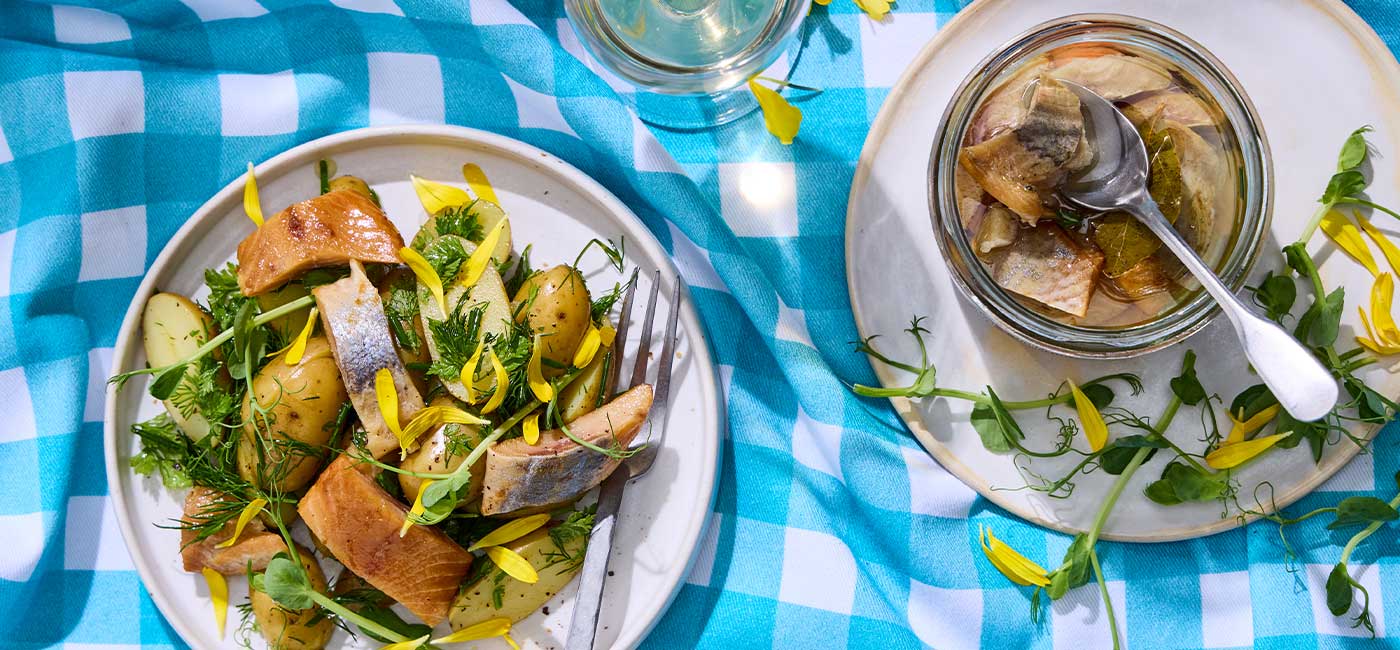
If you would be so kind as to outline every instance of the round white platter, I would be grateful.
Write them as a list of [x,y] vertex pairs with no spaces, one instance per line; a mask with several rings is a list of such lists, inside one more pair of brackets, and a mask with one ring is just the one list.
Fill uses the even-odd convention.
[[[1280,245],[1296,239],[1335,168],[1337,152],[1350,131],[1367,123],[1376,129],[1368,136],[1378,153],[1369,195],[1384,206],[1400,204],[1400,83],[1400,65],[1375,33],[1341,1],[1199,0],[1149,2],[1129,0],[986,0],[961,11],[919,52],[885,102],[866,140],[849,198],[846,235],[847,282],[860,335],[881,335],[878,346],[893,359],[918,359],[913,341],[901,332],[914,316],[928,316],[930,354],[942,386],[978,391],[990,383],[1005,400],[1042,398],[1065,378],[1084,379],[1121,371],[1138,373],[1148,384],[1146,394],[1130,398],[1119,384],[1117,405],[1130,406],[1134,412],[1155,419],[1168,401],[1167,379],[1175,374],[1188,347],[1199,354],[1198,373],[1207,391],[1228,399],[1255,382],[1227,322],[1219,318],[1183,343],[1155,353],[1125,361],[1081,361],[1030,348],[1005,335],[958,294],[936,244],[928,204],[927,165],[939,121],[956,87],[980,60],[1033,25],[1073,13],[1113,13],[1137,16],[1170,26],[1207,47],[1236,75],[1258,109],[1272,150],[1275,187],[1272,232],[1250,282],[1281,264]],[[941,464],[994,503],[1031,522],[1067,532],[1086,531],[1113,477],[1100,472],[1078,477],[1072,497],[1060,500],[1028,489],[1012,455],[988,453],[968,421],[971,404],[962,400],[892,400],[916,438]],[[1172,454],[1160,453],[1133,478],[1104,530],[1106,539],[1148,542],[1192,538],[1230,529],[1249,519],[1215,502],[1162,507],[1145,498],[1143,488],[1158,476]],[[1254,507],[1254,487],[1266,479],[1273,483],[1274,505],[1283,507],[1313,490],[1355,457],[1360,448],[1344,440],[1328,446],[1320,463],[1314,463],[1307,445],[1272,452],[1235,473],[1242,505]],[[1325,285],[1347,287],[1341,342],[1348,342],[1361,329],[1354,305],[1367,303],[1372,277],[1318,234],[1310,250],[1319,251]],[[1189,453],[1203,450],[1201,421],[1192,408],[1179,415],[1167,435]],[[1055,431],[1044,420],[1026,415],[1027,445],[1040,450],[1053,447]],[[1400,395],[1400,378],[1375,366],[1360,376],[1387,396]],[[1066,456],[1029,465],[1045,477],[1062,477],[1079,458]],[[873,361],[882,385],[908,385],[910,374]],[[1374,223],[1389,233],[1400,232],[1400,224],[1378,215]],[[1362,485],[1370,485],[1370,463],[1364,464]],[[1356,428],[1356,435],[1373,436],[1372,428]],[[1223,408],[1216,408],[1220,421],[1228,427]]]
[[[325,137],[285,152],[256,167],[261,199],[267,215],[318,193],[317,160],[332,157],[341,172],[362,177],[378,192],[387,213],[407,239],[426,218],[409,182],[409,173],[462,186],[461,165],[472,161],[482,167],[511,219],[517,253],[528,242],[535,267],[571,262],[589,239],[625,240],[626,265],[641,270],[638,296],[645,296],[654,272],[661,271],[662,299],[657,312],[664,315],[671,290],[680,279],[664,250],[636,216],[602,186],[562,160],[526,144],[486,132],[451,126],[409,126],[362,129]],[[670,428],[652,471],[627,487],[621,508],[600,619],[599,648],[632,648],[639,644],[675,597],[699,548],[716,491],[724,417],[713,364],[696,312],[688,301],[681,308],[679,341],[672,379]],[[142,376],[118,392],[109,388],[105,425],[106,471],[115,511],[129,551],[156,605],[183,639],[196,648],[236,648],[237,611],[230,610],[230,632],[221,640],[216,635],[212,608],[202,578],[181,570],[178,532],[156,527],[180,516],[183,492],[166,490],[156,478],[136,476],[129,468],[129,459],[139,448],[129,426],[158,414],[163,407],[146,393],[148,382]],[[242,210],[242,178],[219,191],[188,220],[154,262],[126,315],[114,352],[113,373],[146,366],[138,320],[146,298],[159,289],[203,298],[203,270],[233,260],[235,245],[253,229]],[[576,580],[538,612],[515,625],[513,635],[525,648],[561,648],[571,617]],[[595,290],[625,279],[596,255],[589,255],[581,266]],[[367,639],[353,640],[339,630],[329,648],[376,647]],[[245,579],[229,578],[231,605],[245,601],[247,590]],[[479,648],[508,648],[501,639],[473,643]],[[339,568],[325,561],[332,577]],[[651,353],[659,354],[659,335]]]

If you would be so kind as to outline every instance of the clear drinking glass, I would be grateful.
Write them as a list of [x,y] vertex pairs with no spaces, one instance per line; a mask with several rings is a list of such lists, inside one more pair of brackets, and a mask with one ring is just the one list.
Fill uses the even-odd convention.
[[750,78],[772,65],[785,51],[807,13],[811,0],[564,0],[567,16],[587,49],[604,66],[640,90],[631,98],[641,119],[659,126],[692,129],[722,124],[752,111],[757,105],[743,86]]

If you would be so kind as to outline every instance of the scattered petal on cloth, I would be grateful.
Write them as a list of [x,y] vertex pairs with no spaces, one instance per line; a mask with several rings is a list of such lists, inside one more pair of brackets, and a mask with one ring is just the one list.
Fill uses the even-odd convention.
[[[846,195],[869,125],[900,69],[964,2],[901,2],[875,27],[855,3],[836,2],[812,12],[793,78],[826,89],[802,104],[808,123],[790,147],[769,136],[758,112],[716,131],[648,133],[593,61],[584,62],[559,2],[487,0],[447,3],[424,0],[159,0],[101,4],[101,9],[0,0],[0,310],[0,410],[8,416],[0,431],[0,538],[7,546],[0,563],[0,645],[7,647],[184,647],[139,584],[108,506],[101,440],[104,386],[119,324],[146,269],[191,213],[224,185],[242,180],[247,165],[317,137],[361,126],[444,121],[504,134],[547,150],[590,174],[629,205],[677,259],[714,345],[730,421],[716,503],[691,573],[643,647],[648,650],[782,648],[1098,648],[1108,629],[1093,586],[1073,591],[1031,624],[1027,591],[1011,585],[981,553],[976,528],[986,524],[1038,566],[1056,566],[1070,539],[1011,518],[931,461],[883,402],[855,398],[846,387],[875,377],[847,342],[857,339],[844,283],[843,229]],[[1105,543],[1099,549],[1128,648],[1347,646],[1356,630],[1325,612],[1311,567],[1335,564],[1336,547],[1297,548],[1306,571],[1290,575],[1274,530],[1260,524],[1195,541],[1147,546]],[[1341,489],[1393,496],[1396,455],[1380,452],[1348,466]],[[1392,46],[1400,42],[1400,11],[1388,0],[1354,0]],[[1400,593],[1400,578],[1375,568],[1363,574],[1377,614]],[[1297,507],[1333,505],[1337,495],[1321,491]],[[885,11],[882,0],[862,0],[874,15]],[[498,358],[478,376],[490,386]]]

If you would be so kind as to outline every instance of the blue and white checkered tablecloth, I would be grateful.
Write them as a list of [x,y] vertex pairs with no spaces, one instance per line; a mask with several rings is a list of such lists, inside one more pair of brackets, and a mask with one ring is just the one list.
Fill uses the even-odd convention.
[[[632,207],[673,254],[692,287],[721,367],[730,421],[719,496],[704,553],[647,648],[1098,648],[1107,642],[1107,623],[1091,584],[1056,604],[1040,625],[1028,621],[1028,595],[998,574],[977,549],[975,527],[988,522],[1037,560],[1053,566],[1069,540],[1010,518],[954,479],[922,452],[885,403],[853,398],[844,383],[874,379],[856,353],[841,256],[845,197],[867,129],[904,64],[961,5],[951,0],[902,0],[884,24],[874,24],[846,0],[813,11],[794,80],[826,89],[800,104],[807,118],[796,144],[784,148],[764,132],[757,114],[716,131],[652,136],[626,109],[617,86],[588,65],[555,0],[331,0],[140,0],[82,5],[0,1],[0,380],[0,646],[94,648],[183,646],[141,587],[114,523],[102,469],[103,389],[120,320],[146,268],[186,217],[246,164],[322,135],[361,126],[405,122],[447,122],[499,132],[549,150],[595,177]],[[1103,560],[1129,648],[1378,647],[1400,630],[1400,540],[1389,527],[1358,550],[1352,563],[1372,595],[1379,641],[1371,641],[1325,611],[1320,586],[1340,549],[1317,525],[1293,535],[1304,571],[1289,574],[1273,525],[1263,524],[1192,542],[1146,546],[1103,544]],[[1334,504],[1343,491],[1394,495],[1395,445],[1384,437],[1375,455],[1363,456],[1298,508]],[[1393,48],[1400,44],[1400,7],[1391,0],[1353,1]],[[764,184],[766,201],[747,200],[745,182]]]

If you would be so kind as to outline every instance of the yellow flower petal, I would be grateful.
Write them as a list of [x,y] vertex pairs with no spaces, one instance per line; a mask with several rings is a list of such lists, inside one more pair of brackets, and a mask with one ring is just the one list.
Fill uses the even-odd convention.
[[388,644],[381,647],[380,650],[414,650],[420,647],[429,640],[430,635],[425,635],[416,639]]
[[573,366],[577,368],[582,368],[588,365],[592,361],[598,350],[601,344],[601,331],[590,322],[584,338],[580,343],[573,360]]
[[763,113],[766,129],[784,145],[791,145],[799,130],[803,117],[801,110],[793,106],[777,92],[759,84],[755,78],[748,81],[748,85]]
[[1005,543],[997,539],[989,528],[982,527],[979,529],[981,546],[985,555],[995,568],[1014,583],[1026,586],[1033,585],[1043,587],[1048,586],[1050,582],[1046,569],[1027,558]]
[[422,515],[425,508],[422,502],[423,496],[429,486],[435,482],[433,479],[425,479],[420,485],[416,496],[407,516],[404,521],[399,532],[401,538],[405,536],[407,532],[414,523],[413,517]]
[[1341,249],[1371,272],[1373,276],[1378,274],[1379,270],[1366,242],[1355,225],[1340,212],[1332,210],[1320,221],[1321,228]]
[[228,588],[224,576],[209,568],[204,568],[200,570],[207,583],[213,608],[218,636],[221,640],[224,636],[226,623],[228,600]]
[[1222,445],[1205,456],[1206,464],[1215,469],[1227,469],[1235,467],[1259,455],[1276,444],[1280,440],[1288,436],[1290,432],[1283,432],[1263,437]]
[[820,5],[827,6],[830,4],[831,0],[814,0],[815,3]]
[[1077,411],[1085,437],[1089,444],[1091,451],[1098,451],[1104,447],[1107,437],[1107,428],[1102,416],[1098,409],[1081,389],[1071,380],[1069,383]]
[[489,356],[495,379],[495,388],[491,397],[481,410],[481,414],[487,414],[492,412],[501,405],[510,386],[509,374],[493,349]]
[[469,547],[468,552],[491,546],[496,546],[516,540],[536,530],[549,521],[550,517],[547,512],[514,519],[495,529]]
[[514,650],[521,650],[521,646],[508,634],[501,635],[504,641]]
[[448,635],[433,640],[433,644],[457,643],[498,637],[507,635],[511,629],[511,620],[504,617],[496,617],[464,628]]
[[466,262],[461,281],[464,286],[474,286],[492,260],[492,254],[495,249],[503,231],[509,220],[503,217],[484,238],[480,245],[473,251]]
[[527,365],[527,378],[532,392],[540,402],[547,403],[554,399],[554,391],[552,385],[542,376],[542,351],[541,336],[536,334],[533,342],[532,353]]
[[1231,414],[1232,428],[1226,438],[1226,444],[1241,442],[1250,434],[1262,428],[1274,419],[1280,411],[1280,405],[1276,404],[1262,410],[1244,421],[1239,421]]
[[473,163],[463,164],[462,173],[470,188],[477,198],[501,205],[494,190],[481,167]]
[[885,16],[889,13],[892,2],[889,0],[854,0],[856,5],[870,17],[874,21],[882,21]]
[[539,438],[539,413],[534,413],[528,417],[522,422],[523,438],[530,445],[537,445]]
[[421,254],[409,247],[404,247],[399,250],[400,257],[415,275],[420,282],[428,288],[444,314],[449,313],[446,305],[442,280],[438,275],[436,271]]
[[616,329],[610,324],[606,324],[599,330],[601,345],[604,347],[612,348],[616,335]]
[[478,400],[478,396],[475,383],[476,379],[475,375],[480,363],[481,357],[485,349],[485,337],[483,336],[479,342],[475,350],[461,371],[459,380],[464,386],[466,393],[468,404],[475,404]]
[[304,355],[308,340],[314,328],[318,314],[318,307],[312,306],[308,314],[308,317],[304,326],[287,350],[284,360],[285,364],[289,366],[294,366],[299,363]]
[[227,548],[236,544],[244,529],[251,519],[259,513],[267,503],[267,500],[262,498],[256,498],[249,503],[241,512],[236,521],[234,530],[232,536],[216,545],[216,548]]
[[391,371],[387,368],[382,368],[375,373],[375,389],[378,405],[387,426],[396,437],[402,438],[402,431],[399,421],[399,409],[397,389]]
[[1396,325],[1391,313],[1394,289],[1393,276],[1389,273],[1382,273],[1377,276],[1371,292],[1371,321],[1378,342],[1384,345],[1391,346],[1400,345],[1400,329]]
[[424,179],[415,175],[410,175],[411,182],[418,197],[426,212],[431,215],[437,213],[446,208],[460,206],[470,203],[472,199],[466,191],[457,187]]
[[1400,274],[1400,247],[1391,241],[1364,216],[1358,211],[1354,211],[1354,216],[1362,229],[1381,250],[1392,270]]
[[261,227],[264,222],[264,218],[260,203],[259,193],[255,176],[253,163],[248,162],[243,198],[244,208],[246,214],[257,227]]
[[424,433],[433,428],[446,423],[463,424],[485,424],[489,421],[457,408],[450,406],[435,405],[422,408],[400,432],[398,440],[401,451],[401,458],[407,454],[413,447],[417,439]]
[[486,556],[509,576],[523,583],[532,584],[538,582],[538,574],[532,565],[524,557],[512,550],[499,546],[490,546],[485,548]]

